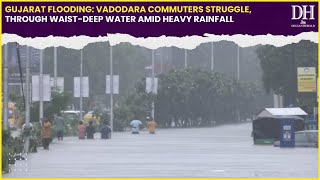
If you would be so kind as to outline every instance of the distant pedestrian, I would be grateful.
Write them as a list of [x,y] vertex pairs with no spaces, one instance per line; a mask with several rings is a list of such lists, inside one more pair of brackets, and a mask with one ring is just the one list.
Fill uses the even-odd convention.
[[152,116],[151,118],[148,119],[151,121],[148,122],[147,127],[150,134],[155,134],[155,129],[156,131],[157,124],[154,120]]
[[171,127],[175,127],[175,122],[173,120],[171,123]]
[[56,116],[55,119],[55,127],[57,132],[57,136],[58,140],[63,140],[64,133],[65,123],[63,117],[60,116]]
[[102,126],[101,128],[101,132],[100,130],[101,134],[101,139],[110,139],[111,137],[111,127],[109,126],[107,121],[104,121]]
[[50,124],[49,119],[45,118],[44,117],[44,121],[42,123],[42,140],[44,149],[49,149],[49,145],[51,140],[51,122]]
[[82,123],[84,122],[80,121],[78,127],[78,135],[79,139],[85,139],[86,133],[86,126]]
[[95,127],[94,128],[93,123],[94,122],[90,121],[88,126],[86,128],[87,139],[94,139]]
[[132,120],[130,124],[130,125],[132,129],[132,134],[139,134],[140,127],[142,124],[140,120]]

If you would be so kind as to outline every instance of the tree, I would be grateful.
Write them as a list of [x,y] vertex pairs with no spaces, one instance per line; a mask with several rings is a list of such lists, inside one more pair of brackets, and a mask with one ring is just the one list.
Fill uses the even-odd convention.
[[216,124],[231,123],[236,122],[236,111],[240,108],[243,119],[250,117],[263,107],[258,106],[255,100],[262,92],[261,88],[253,83],[248,83],[240,82],[234,79],[229,78],[222,74],[210,71],[204,71],[192,69],[185,69],[181,70],[175,70],[171,71],[167,74],[161,74],[159,77],[159,89],[156,95],[145,92],[145,77],[137,83],[134,90],[121,102],[119,107],[115,108],[115,117],[114,124],[115,129],[122,130],[122,128],[128,126],[130,120],[135,118],[142,119],[151,114],[151,106],[153,99],[155,102],[155,118],[158,124],[163,127],[169,127],[172,121],[180,127],[195,126],[204,126]]
[[154,100],[154,95],[145,92],[145,77],[138,82],[136,84],[134,91],[129,94],[125,99],[121,101],[119,107],[116,107],[114,111],[114,130],[122,130],[123,128],[128,126],[131,120],[136,119],[140,119],[140,120],[144,119],[148,116],[150,115],[151,105],[153,98]]
[[[259,87],[251,83],[245,83],[229,78],[222,74],[210,71],[206,71],[191,69],[187,69],[185,70],[175,70],[165,75],[161,75],[159,81],[160,87],[156,96],[155,106],[156,118],[159,123],[164,126],[170,125],[172,121],[181,126],[204,126],[219,123],[224,123],[235,122],[236,118],[236,110],[240,108],[242,113],[248,117],[252,116],[252,106],[246,105],[245,109],[242,104],[247,104],[254,98],[261,94]],[[251,104],[255,104],[252,101]]]
[[[51,119],[53,118],[55,114],[59,114],[63,109],[64,111],[70,102],[71,98],[71,94],[68,92],[64,92],[60,93],[57,91],[52,91],[51,96],[51,101],[49,102],[44,102],[44,117],[47,117]],[[30,121],[33,122],[39,122],[40,118],[39,117],[39,102],[34,102],[31,104],[30,111]]]
[[70,101],[72,96],[71,93],[65,91],[61,93],[58,91],[53,90],[52,92],[51,90],[51,100],[50,102],[45,104],[44,113],[44,117],[47,117],[52,118],[54,115],[59,114],[60,114],[61,111],[65,110],[68,105],[69,101]]
[[[284,104],[287,106],[291,104],[296,105],[301,105],[301,102],[310,101],[305,99],[315,99],[315,94],[311,95],[307,93],[297,93],[297,67],[317,67],[318,60],[317,59],[317,49],[318,45],[309,41],[301,41],[295,44],[291,44],[281,47],[276,47],[269,45],[263,46],[257,49],[258,56],[260,60],[261,65],[263,72],[263,78],[262,78],[264,86],[267,92],[273,91],[275,94],[279,94],[284,96]],[[314,101],[308,105],[314,106],[316,102]]]
[[[128,43],[122,43],[113,47],[113,73],[120,76],[120,86],[119,84],[120,97],[115,97],[115,101],[131,92],[136,82],[140,79],[145,76],[145,68],[151,61],[151,51],[145,48],[134,46]],[[89,93],[90,98],[84,98],[83,101],[84,105],[88,104],[88,107],[82,107],[86,110],[91,110],[87,101],[94,102],[92,101],[108,102],[108,97],[105,93],[106,83],[106,75],[110,73],[110,46],[108,42],[101,42],[89,44],[82,49],[83,57],[83,76],[88,76],[90,88]],[[76,50],[59,47],[57,52],[58,60],[58,76],[64,77],[65,85],[65,91],[73,92],[73,77],[80,77],[80,50]],[[49,48],[45,50],[44,67],[44,72],[53,75],[53,48]],[[73,99],[73,103],[77,105],[79,104],[79,98]]]

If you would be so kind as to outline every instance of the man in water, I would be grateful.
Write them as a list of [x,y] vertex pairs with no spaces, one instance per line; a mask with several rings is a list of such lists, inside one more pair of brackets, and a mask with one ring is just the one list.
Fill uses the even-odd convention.
[[78,127],[78,135],[79,139],[85,139],[86,133],[86,126],[82,123],[84,122],[80,121]]
[[147,125],[149,133],[151,134],[155,134],[155,129],[156,131],[157,124],[152,117],[147,119],[151,119],[150,120]]
[[94,128],[93,123],[94,122],[90,121],[88,126],[86,128],[87,139],[94,139],[95,127]]
[[111,127],[109,126],[107,121],[104,121],[100,132],[101,132],[101,139],[110,139],[111,137]]
[[140,125],[142,125],[141,121],[139,120],[133,120],[130,124],[130,125],[132,128],[132,134],[139,134]]
[[42,123],[42,141],[44,149],[49,149],[49,146],[51,138],[51,123],[50,123],[48,118],[44,118],[43,122]]
[[65,123],[63,117],[62,118],[60,114],[57,115],[59,116],[55,116],[55,127],[57,132],[57,136],[58,140],[63,140],[64,133]]

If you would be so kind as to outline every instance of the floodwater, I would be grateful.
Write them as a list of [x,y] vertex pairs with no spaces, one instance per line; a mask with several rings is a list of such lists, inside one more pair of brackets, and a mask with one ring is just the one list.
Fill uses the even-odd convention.
[[144,131],[137,135],[133,135],[129,132],[113,133],[112,139],[106,140],[101,140],[98,133],[95,140],[80,140],[75,137],[68,137],[61,141],[54,140],[54,143],[50,145],[50,150],[45,150],[39,148],[38,153],[28,154],[26,161],[18,161],[16,165],[12,165],[10,174],[3,175],[4,178],[9,177],[293,177],[318,178],[318,148],[281,148],[270,145],[254,145],[251,136],[251,123],[244,123],[242,124],[204,128],[174,129],[159,129],[155,135],[151,135]]

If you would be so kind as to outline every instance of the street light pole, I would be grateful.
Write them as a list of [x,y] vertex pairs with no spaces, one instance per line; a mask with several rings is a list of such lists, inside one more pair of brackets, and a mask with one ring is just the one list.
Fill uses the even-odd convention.
[[237,79],[240,80],[240,48],[238,44],[237,51]]
[[[237,78],[239,82],[240,79],[240,48],[238,44],[237,51]],[[241,120],[240,111],[237,107],[237,116],[239,122]]]
[[214,63],[214,45],[212,41],[211,43],[211,71],[213,71]]
[[40,100],[38,101],[40,101],[39,114],[39,120],[41,124],[41,120],[43,119],[43,51],[41,48],[40,53],[40,68],[39,83],[39,96]]
[[[26,103],[25,101],[26,107],[25,112],[25,123],[26,127],[30,128],[30,57],[29,48],[27,45],[26,50],[27,57],[26,62],[26,79],[25,88],[26,92],[25,99]],[[28,152],[30,140],[30,137],[27,137],[26,140],[25,147],[25,151]]]
[[187,68],[187,49],[185,49],[185,64],[184,68]]
[[163,72],[163,55],[161,55],[161,75]]
[[83,71],[82,73],[83,67],[83,51],[81,48],[80,53],[80,57],[81,55],[80,60],[80,121],[84,120],[83,119],[83,111],[82,113],[83,105],[83,101],[82,103],[83,95]]
[[54,86],[56,89],[57,85],[57,49],[58,48],[54,47]]
[[113,60],[112,47],[110,43],[110,122],[111,130],[113,133]]
[[[154,74],[155,76],[154,67],[154,60],[155,56],[154,58],[155,54],[155,50],[153,48],[152,51],[152,79],[151,92],[154,93]],[[153,119],[154,117],[154,99],[152,102],[152,110],[151,115]]]
[[3,87],[3,120],[3,129],[6,130],[8,129],[8,44],[5,44],[4,47],[4,68],[3,66],[4,70]]

